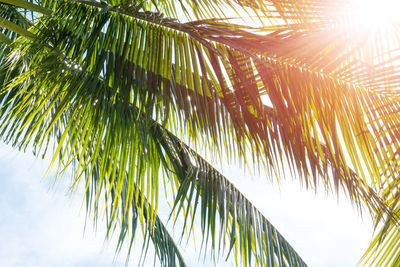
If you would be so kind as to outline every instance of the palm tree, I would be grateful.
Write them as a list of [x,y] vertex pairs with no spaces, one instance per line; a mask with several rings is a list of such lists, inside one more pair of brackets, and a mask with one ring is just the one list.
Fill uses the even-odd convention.
[[214,254],[222,252],[227,256],[233,253],[238,264],[276,266],[304,266],[304,261],[262,214],[218,171],[201,154],[207,151],[219,159],[223,157],[250,162],[273,177],[284,168],[298,174],[301,182],[313,190],[320,184],[330,191],[343,190],[358,208],[368,212],[382,229],[369,251],[378,252],[378,257],[365,255],[366,262],[376,259],[382,263],[398,254],[398,224],[397,161],[400,145],[397,131],[400,119],[396,91],[399,85],[397,55],[399,44],[397,23],[393,22],[378,30],[354,30],[347,2],[310,0],[230,1],[175,1],[163,0],[141,1],[41,0],[29,2],[24,0],[0,0],[1,50],[1,135],[5,141],[22,150],[32,149],[36,155],[53,154],[50,166],[55,166],[60,179],[67,170],[72,170],[73,187],[84,186],[87,212],[96,219],[106,211],[107,235],[119,230],[118,250],[127,239],[131,246],[138,225],[142,228],[146,245],[151,241],[162,266],[185,265],[178,247],[157,213],[160,184],[170,181],[168,189],[175,194],[172,210],[191,231],[197,214],[200,220],[203,246]]

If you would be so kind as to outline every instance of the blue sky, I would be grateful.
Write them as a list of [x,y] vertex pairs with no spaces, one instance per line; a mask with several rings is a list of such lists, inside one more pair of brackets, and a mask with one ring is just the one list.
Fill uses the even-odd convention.
[[[47,165],[46,160],[36,159],[28,153],[17,152],[4,144],[0,144],[0,266],[123,266],[125,261],[124,252],[114,261],[114,241],[104,242],[104,228],[100,224],[96,233],[89,222],[84,234],[85,213],[82,204],[82,196],[78,194],[73,198],[67,193],[68,177],[55,188],[50,188],[50,178],[43,178]],[[322,193],[316,196],[313,192],[301,190],[299,183],[289,178],[283,181],[279,187],[261,176],[253,176],[234,165],[222,165],[223,173],[236,184],[278,229],[310,266],[354,266],[371,240],[372,226],[367,214],[364,215],[364,221],[343,196],[339,202],[333,196],[327,196]],[[190,244],[182,249],[184,256],[191,266],[212,266],[211,261],[199,262],[195,248]],[[140,253],[141,244],[137,241],[137,249],[131,254],[135,256]],[[231,262],[225,263],[221,262],[216,266],[232,266]]]

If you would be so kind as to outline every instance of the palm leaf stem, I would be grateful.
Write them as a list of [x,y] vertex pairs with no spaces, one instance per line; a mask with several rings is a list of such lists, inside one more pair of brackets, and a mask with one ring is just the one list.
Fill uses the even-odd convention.
[[22,0],[1,0],[0,3],[2,3],[15,6],[18,7],[41,13],[48,16],[52,14],[52,12],[51,10],[35,4],[34,3]]

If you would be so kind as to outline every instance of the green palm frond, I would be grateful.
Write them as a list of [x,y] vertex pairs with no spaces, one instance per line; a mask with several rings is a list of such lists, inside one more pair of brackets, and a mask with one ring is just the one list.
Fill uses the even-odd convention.
[[[387,204],[393,211],[396,216],[396,220],[390,219],[385,220],[384,222],[378,225],[381,228],[376,232],[374,237],[368,248],[359,262],[365,265],[382,266],[398,266],[400,259],[400,227],[398,223],[400,197],[399,192],[399,187],[397,179],[391,179],[391,182],[382,189],[382,197],[386,200]],[[380,221],[380,216],[376,216],[376,222]],[[398,166],[396,166],[397,171],[398,173]],[[394,167],[392,164],[390,168]]]
[[[280,30],[274,31],[266,36],[252,36],[247,33],[241,38],[234,38],[230,36],[219,38],[220,42],[228,43],[232,46],[241,49],[243,54],[247,52],[260,55],[261,63],[254,59],[248,60],[241,54],[236,53],[237,60],[233,57],[234,61],[242,62],[247,60],[247,69],[240,73],[250,73],[255,67],[259,77],[263,82],[265,92],[268,96],[273,107],[282,117],[282,123],[291,124],[290,120],[295,120],[298,125],[293,132],[302,132],[302,136],[309,135],[308,140],[317,139],[318,143],[328,145],[329,150],[341,154],[336,148],[329,148],[329,144],[345,147],[352,157],[351,164],[357,168],[357,173],[363,174],[365,161],[371,177],[380,177],[378,172],[379,165],[390,160],[384,153],[385,148],[379,143],[375,143],[377,139],[382,137],[381,130],[377,125],[380,121],[386,124],[397,124],[396,116],[388,116],[382,121],[382,108],[388,105],[391,100],[387,96],[387,92],[398,86],[400,81],[398,77],[395,57],[371,64],[365,61],[366,54],[358,59],[355,55],[369,49],[368,45],[360,46],[361,40],[352,39],[345,34],[331,34],[331,30],[322,32],[302,29],[291,30],[289,27],[282,35]],[[248,93],[247,79],[245,83],[239,81],[237,87],[243,86]],[[339,143],[338,134],[342,135],[345,142],[344,146]],[[356,153],[357,149],[367,154],[364,158]],[[356,162],[359,158],[363,158],[363,165]],[[343,51],[342,47],[349,48],[349,51]],[[364,69],[357,65],[363,62]],[[318,133],[323,133],[324,137],[318,137]],[[328,118],[339,121],[329,122]],[[380,59],[378,53],[373,56]],[[234,63],[230,61],[227,65]],[[305,127],[309,129],[300,130]],[[380,183],[379,179],[375,182]]]
[[[399,126],[394,120],[399,114],[399,100],[395,92],[386,91],[390,100],[388,104],[379,108],[376,112],[383,117],[380,119],[385,122],[380,128],[381,134],[378,139],[383,150],[389,159],[379,169],[381,176],[386,178],[382,184],[379,192],[381,196],[395,215],[395,219],[386,219],[383,223],[377,224],[379,228],[368,248],[359,262],[366,265],[383,266],[398,266],[400,259],[400,227],[398,221],[400,214],[399,203],[400,205],[399,182],[398,178],[400,170],[399,159],[399,151],[397,140],[398,140]],[[376,223],[380,222],[383,215],[378,214],[375,219]],[[390,112],[380,110],[385,109]]]
[[178,213],[183,208],[183,203],[187,201],[187,207],[185,213],[185,225],[189,215],[193,218],[189,218],[190,230],[193,226],[193,220],[199,204],[202,234],[206,244],[210,238],[211,247],[217,251],[225,250],[228,236],[229,251],[236,250],[236,255],[242,255],[242,261],[245,266],[252,266],[252,254],[253,252],[257,265],[264,266],[306,266],[300,257],[280,234],[256,208],[237,190],[233,184],[216,170],[205,160],[186,145],[170,133],[158,126],[155,130],[161,138],[161,143],[170,160],[180,185],[177,194],[174,207],[178,209]]
[[0,31],[2,38],[2,43],[10,44],[10,40],[15,40],[17,36],[17,32],[10,29],[10,27],[17,30],[19,35],[22,32],[26,33],[26,29],[30,27],[32,22],[29,20],[18,11],[16,7],[9,5],[5,5],[0,2],[0,25],[2,26]]
[[46,15],[50,15],[52,14],[51,10],[44,8],[41,6],[34,3],[22,0],[2,0],[1,3],[7,4],[12,6],[21,8],[35,12]]
[[[47,23],[53,26],[60,24],[63,28],[50,28],[44,30],[44,36],[40,38],[50,44],[58,44],[60,50],[63,51],[89,72],[103,75],[108,81],[127,88],[135,86],[131,70],[135,70],[137,76],[142,75],[141,80],[145,81],[143,71],[152,77],[167,80],[158,87],[162,90],[154,93],[152,102],[157,103],[155,116],[165,119],[170,115],[163,113],[164,108],[180,107],[185,116],[178,118],[189,125],[189,135],[196,141],[199,136],[199,128],[210,136],[213,142],[208,145],[223,144],[217,130],[221,125],[227,130],[222,140],[237,140],[234,154],[244,155],[246,150],[244,142],[249,142],[257,162],[265,156],[268,164],[273,166],[282,160],[273,157],[277,153],[269,153],[272,147],[279,149],[279,145],[284,144],[286,156],[292,160],[293,166],[308,176],[307,164],[311,164],[314,174],[327,175],[325,170],[320,169],[318,157],[324,161],[324,153],[328,153],[340,184],[348,184],[351,197],[354,182],[346,182],[345,177],[355,176],[341,166],[347,166],[342,153],[333,147],[338,141],[336,126],[330,122],[326,122],[324,114],[319,115],[317,127],[314,124],[314,133],[304,129],[304,116],[308,119],[314,118],[317,111],[310,109],[313,104],[315,109],[323,103],[306,103],[301,98],[295,99],[298,104],[307,106],[288,109],[282,102],[280,92],[282,85],[291,90],[290,83],[297,80],[299,76],[306,81],[315,82],[315,74],[311,72],[295,72],[297,66],[269,62],[265,59],[268,65],[243,54],[251,49],[225,37],[235,33],[222,25],[217,30],[204,27],[205,21],[200,24],[181,24],[175,21],[159,17],[154,13],[131,11],[125,13],[130,17],[138,18],[142,21],[133,23],[127,18],[118,14],[114,16],[80,4],[66,2],[58,9],[60,23]],[[266,91],[274,102],[274,108],[280,108],[277,113],[281,115],[280,120],[274,122],[275,126],[271,126],[272,122],[262,111],[263,107],[259,97],[262,90]],[[223,104],[233,123],[233,128],[220,118],[215,109],[203,97],[215,99]],[[363,132],[366,127],[352,122],[343,127],[351,137],[345,141],[354,146],[352,132]],[[335,80],[326,82],[322,78],[316,85],[326,85],[329,91],[320,94],[331,94],[339,88],[345,92],[351,88],[343,90],[343,86]],[[291,132],[304,132],[310,136],[304,140],[282,139],[277,133],[276,126],[288,136],[292,136]],[[261,41],[266,39],[235,28],[236,35],[245,41]],[[333,99],[337,104],[330,109],[343,113],[341,105],[348,95],[344,93],[343,98]],[[318,128],[328,130],[321,141],[315,133]],[[69,18],[78,16],[85,13],[85,19],[77,24]],[[110,41],[116,29],[120,29],[117,34],[126,40]],[[362,115],[364,107],[356,107],[350,114]],[[246,93],[252,98],[242,99],[241,88],[246,88]],[[126,31],[141,37],[130,42],[132,36],[126,35]],[[152,86],[153,79],[148,79],[150,84],[141,84],[135,88]],[[158,38],[153,40],[147,33],[146,27]],[[136,106],[146,102],[141,98],[135,98]],[[101,28],[108,23],[112,24],[104,34]],[[303,89],[299,90],[298,84],[293,91],[302,91],[303,96],[308,96]],[[208,41],[205,37],[219,41],[218,45]],[[94,19],[99,24],[95,27],[89,26]],[[308,151],[307,155],[300,151],[304,146]],[[206,62],[211,62],[212,69],[207,69]],[[124,98],[130,98],[130,93],[126,90]],[[264,120],[262,128],[258,127],[260,119]],[[321,153],[321,145],[325,146],[327,151]],[[102,46],[95,45],[100,37]],[[223,60],[221,55],[228,55],[228,60]],[[63,21],[71,21],[71,25],[65,25]],[[57,32],[60,36],[52,36],[52,32]],[[307,101],[313,101],[315,97],[310,96]],[[65,35],[77,37],[65,39]],[[233,45],[234,49],[228,49],[227,45]],[[286,101],[292,103],[291,95]],[[341,97],[339,92],[332,97]],[[251,54],[257,55],[260,51],[255,51]],[[280,41],[269,37],[276,43]],[[197,71],[198,64],[203,67]],[[147,51],[147,47],[152,47],[151,51]],[[195,118],[188,113],[195,113]],[[234,90],[228,88],[230,83]],[[347,116],[348,112],[339,116]],[[150,52],[148,57],[143,56]],[[257,68],[258,73],[253,74]],[[171,50],[175,51],[174,57]],[[265,134],[266,129],[270,134]]]
[[[149,196],[149,191],[145,188],[143,176],[147,176],[147,184],[157,185],[159,165],[156,160],[164,157],[155,153],[161,153],[155,140],[148,139],[148,133],[155,121],[138,120],[138,116],[148,118],[152,118],[144,114],[150,111],[145,107],[136,112],[132,112],[132,103],[124,99],[125,95],[115,95],[112,88],[107,86],[112,79],[105,74],[101,79],[75,63],[64,58],[57,52],[47,52],[31,59],[31,64],[37,60],[41,63],[38,68],[32,68],[10,83],[9,90],[19,92],[11,100],[13,108],[2,118],[6,122],[3,126],[4,133],[8,132],[9,140],[23,148],[31,141],[38,147],[49,142],[46,138],[49,134],[55,135],[59,143],[56,152],[60,152],[60,161],[67,165],[72,161],[76,163],[76,185],[84,173],[86,178],[96,173],[97,181],[93,184],[87,183],[87,188],[92,188],[93,201],[97,203],[103,187],[108,199],[112,198],[110,212],[109,229],[113,228],[120,212],[136,205],[142,207],[134,212],[140,218],[150,218],[144,225],[155,227],[155,213],[145,206],[151,205],[158,199],[155,186],[150,191],[150,204],[143,204],[144,195],[132,196],[133,192],[139,191],[144,192]],[[272,227],[259,212],[254,211],[257,219],[265,225],[264,233],[276,247],[273,253],[267,253],[270,262],[274,260],[276,252],[280,261],[301,262],[299,258],[286,242]],[[126,149],[119,150],[120,144],[125,147],[132,147],[126,156],[120,155],[125,161],[132,163],[128,169],[127,177],[137,177],[135,186],[130,179],[125,186],[124,177],[117,174],[119,168],[125,169],[123,164],[114,162],[116,153],[123,153]],[[26,47],[28,57],[32,51],[46,51],[47,45],[37,48],[33,44],[31,48]],[[258,253],[274,248],[265,247],[262,237],[254,239],[262,249]],[[250,261],[249,255],[251,247],[241,247],[242,253]],[[216,200],[209,199],[202,210],[215,206]],[[247,223],[246,236],[256,230],[251,224]],[[52,108],[41,114],[43,106],[48,106]],[[117,141],[115,136],[121,136],[120,143],[112,144]],[[129,213],[123,215],[124,220],[130,217]],[[90,94],[98,95],[90,101]],[[17,114],[31,114],[24,118]],[[97,125],[99,131],[95,130],[91,124]],[[43,83],[36,83],[40,76]],[[231,237],[233,246],[236,237]],[[108,152],[114,150],[113,146],[117,148],[117,152]],[[111,154],[99,152],[103,149]],[[243,224],[243,216],[238,223]],[[284,247],[284,252],[280,251],[280,246]],[[236,224],[233,224],[232,229],[236,229]],[[105,136],[99,140],[97,136]],[[246,205],[250,205],[249,201],[245,201]],[[59,73],[65,73],[63,78]],[[43,88],[49,88],[46,93]],[[17,89],[22,84],[23,88]],[[17,142],[24,139],[23,143]],[[125,201],[127,206],[122,205]],[[87,153],[88,148],[91,152]]]
[[[111,236],[118,226],[119,234],[118,239],[118,243],[116,248],[117,252],[122,248],[126,241],[130,236],[129,245],[129,253],[130,255],[138,225],[145,229],[143,247],[148,247],[149,240],[151,240],[155,250],[155,253],[162,266],[186,266],[185,262],[179,248],[174,241],[168,230],[161,220],[157,215],[153,218],[147,214],[154,214],[153,208],[144,198],[142,201],[143,193],[136,191],[138,186],[129,182],[129,178],[126,172],[123,184],[123,188],[121,192],[121,196],[116,196],[117,182],[114,183],[111,190],[111,198],[104,197],[104,204],[106,211],[107,217],[107,236]],[[89,215],[93,214],[96,223],[102,208],[101,201],[93,194],[97,191],[88,189],[86,192],[86,207]],[[99,185],[99,181],[107,182],[98,176],[99,172],[99,165],[96,164],[92,173],[86,176],[87,182],[94,188]],[[120,198],[121,206],[118,225],[116,225],[113,216],[113,212],[108,208],[113,206],[112,203],[119,202],[116,197]],[[141,257],[144,263],[147,253],[147,249],[143,249]],[[132,185],[135,189],[133,193],[129,189]],[[126,263],[130,260],[128,256]],[[134,201],[137,197],[139,201]],[[102,185],[106,187],[107,183]],[[133,200],[134,203],[128,203]],[[139,216],[143,213],[143,217]]]
[[398,226],[393,225],[388,228],[383,228],[376,234],[367,251],[363,256],[360,263],[364,265],[375,266],[398,266],[400,261],[400,254],[399,245],[400,239],[399,230]]
[[[245,265],[251,265],[253,255],[258,265],[305,265],[299,256],[272,226],[231,183],[195,152],[202,148],[229,159],[239,158],[276,173],[289,162],[290,169],[298,173],[306,185],[315,188],[321,183],[329,190],[343,189],[360,208],[366,206],[377,221],[389,216],[384,229],[394,227],[396,210],[390,195],[395,186],[386,187],[397,174],[395,155],[400,151],[398,133],[399,118],[391,107],[396,104],[393,95],[400,82],[395,54],[400,46],[396,35],[385,48],[380,44],[396,26],[385,32],[356,36],[342,27],[346,20],[341,1],[326,3],[314,0],[294,1],[171,1],[159,0],[143,2],[48,0],[33,4],[19,0],[4,0],[0,6],[2,85],[0,102],[2,106],[0,134],[6,141],[24,150],[33,145],[36,154],[54,153],[51,165],[58,164],[58,173],[70,165],[74,166],[74,186],[84,183],[88,206],[96,216],[100,198],[104,197],[107,209],[108,229],[110,234],[122,219],[119,247],[130,229],[136,229],[138,221],[146,232],[145,241],[153,240],[159,260],[166,265],[184,264],[178,249],[157,215],[159,196],[158,185],[162,179],[174,179],[179,188],[174,208],[184,211],[184,218],[193,224],[194,217],[189,217],[190,211],[200,209],[202,231],[206,246],[210,242],[212,251],[228,250],[240,255]],[[256,27],[234,24],[232,19],[210,18],[226,8],[238,12],[243,9],[265,18],[276,19],[280,24]],[[172,17],[180,12],[201,19],[182,23]],[[31,16],[32,22],[14,5],[44,14]],[[177,138],[188,138],[187,146]],[[266,106],[261,99],[266,97],[270,103]]]
[[[59,157],[68,158],[65,164],[69,164],[71,158],[78,158],[75,172],[86,177],[94,177],[92,182],[86,181],[87,192],[90,196],[88,201],[96,206],[102,192],[108,193],[107,198],[111,198],[108,229],[113,229],[120,217],[125,222],[132,216],[136,215],[145,227],[157,227],[158,220],[153,211],[149,210],[156,196],[159,164],[164,164],[165,171],[169,171],[172,166],[181,184],[179,194],[183,194],[188,182],[194,182],[188,175],[193,174],[192,166],[187,167],[186,163],[182,162],[181,156],[188,157],[177,144],[182,144],[176,138],[171,141],[172,135],[163,133],[163,128],[147,117],[144,111],[140,111],[129,105],[121,110],[116,117],[125,115],[128,123],[137,127],[129,129],[139,140],[127,137],[121,140],[136,141],[132,148],[141,152],[132,152],[127,160],[137,164],[131,164],[126,177],[136,177],[135,181],[119,175],[118,168],[115,164],[108,173],[103,172],[111,167],[103,167],[113,159],[112,153],[109,157],[103,152],[98,154],[97,162],[93,167],[93,155],[96,155],[96,149],[102,150],[102,145],[96,145],[96,136],[103,136],[96,131],[92,137],[87,134],[76,134],[76,129],[85,130],[92,119],[98,123],[110,120],[103,118],[102,120],[96,119],[98,112],[104,116],[109,116],[97,109],[107,110],[115,105],[112,96],[104,101],[94,102],[75,99],[81,110],[76,113],[64,112],[68,114],[57,124],[59,142],[68,139],[67,143],[77,144],[77,151],[69,157],[65,148]],[[202,206],[201,211],[203,215],[209,212],[215,218],[217,210],[215,205],[219,205],[218,211],[222,214],[219,225],[228,232],[230,246],[236,245],[247,262],[252,263],[250,254],[254,252],[259,263],[268,262],[274,262],[276,256],[281,264],[293,263],[300,266],[305,265],[297,254],[283,238],[255,208],[223,177],[197,156],[197,161],[201,162],[202,172],[208,173],[211,169],[208,179],[201,182],[221,183],[222,188],[214,189],[206,184],[200,185],[197,189],[202,198]],[[91,88],[98,91],[107,87],[104,79],[93,84],[93,75],[81,76],[82,70],[78,68],[74,68],[80,82],[85,89]],[[207,227],[203,224],[204,229],[207,229],[207,236],[212,235],[212,249],[216,241],[215,231],[217,225],[215,221]],[[144,185],[144,179],[147,179],[147,188],[149,184],[156,186],[151,189],[151,202],[144,203],[145,195],[149,196],[149,192]],[[9,129],[18,129],[17,124],[30,124],[15,117]],[[60,111],[60,107],[55,103],[55,109],[49,111],[52,118],[56,118]],[[239,210],[232,209],[229,214],[223,215],[225,205],[242,208]],[[30,140],[32,127],[28,127],[22,140]],[[80,147],[87,145],[82,151],[93,150],[88,158],[86,153],[79,153]],[[46,141],[38,134],[34,140],[39,143]],[[43,91],[44,85],[35,83],[28,86],[37,86]],[[57,98],[61,98],[61,103],[71,103],[75,101],[67,101],[56,94]],[[227,197],[228,203],[218,196],[222,193]],[[42,64],[41,72],[36,74],[47,73],[50,69],[44,69]],[[114,141],[117,125],[112,124]],[[104,150],[109,149],[110,137],[109,142],[105,141]],[[168,263],[174,259],[175,254],[168,256]],[[134,207],[138,208],[131,213],[125,211]],[[242,242],[237,246],[236,233]],[[78,83],[70,84],[79,90]],[[27,102],[18,100],[22,107]],[[32,98],[25,98],[28,102],[33,103]],[[253,251],[253,242],[257,247],[257,251]],[[49,67],[54,70],[56,66],[52,63]],[[157,166],[156,159],[163,159]],[[58,80],[51,85],[62,83]],[[92,82],[92,86],[87,86],[87,82]],[[121,242],[124,236],[121,232],[120,238]],[[79,183],[80,175],[75,179]],[[246,238],[250,243],[243,243]],[[134,193],[142,191],[147,194]],[[58,150],[62,150],[60,142]],[[208,197],[211,192],[214,197]],[[151,161],[151,168],[142,166],[149,166]],[[68,108],[69,111],[77,108]],[[47,81],[52,81],[49,76]],[[42,134],[45,130],[39,130]],[[44,129],[49,126],[43,125]],[[251,221],[246,220],[253,217]]]

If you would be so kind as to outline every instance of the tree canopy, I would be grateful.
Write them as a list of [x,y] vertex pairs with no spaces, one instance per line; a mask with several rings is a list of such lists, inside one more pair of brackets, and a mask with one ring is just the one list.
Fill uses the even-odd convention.
[[103,1],[81,0],[0,0],[0,106],[0,134],[4,141],[22,150],[32,150],[37,155],[52,155],[51,167],[55,167],[58,179],[72,172],[73,188],[84,187],[87,212],[97,220],[106,214],[108,236],[119,231],[118,250],[125,241],[132,245],[137,228],[141,227],[145,244],[151,241],[162,266],[186,265],[178,247],[157,213],[158,202],[164,200],[159,187],[169,181],[166,189],[175,195],[171,213],[182,218],[190,233],[197,213],[201,223],[202,247],[214,255],[222,253],[227,257],[233,254],[238,265],[285,266],[302,266],[307,265],[279,232],[228,179],[205,159],[204,153],[252,164],[273,179],[285,168],[298,175],[301,182],[311,189],[321,186],[333,193],[343,191],[360,210],[371,215],[377,227],[382,227],[363,258],[364,263],[396,266],[400,257],[399,242],[398,165],[400,146],[398,101],[399,75],[399,24],[396,16],[381,21],[355,20],[359,6],[350,1],[290,0],[199,0]]

